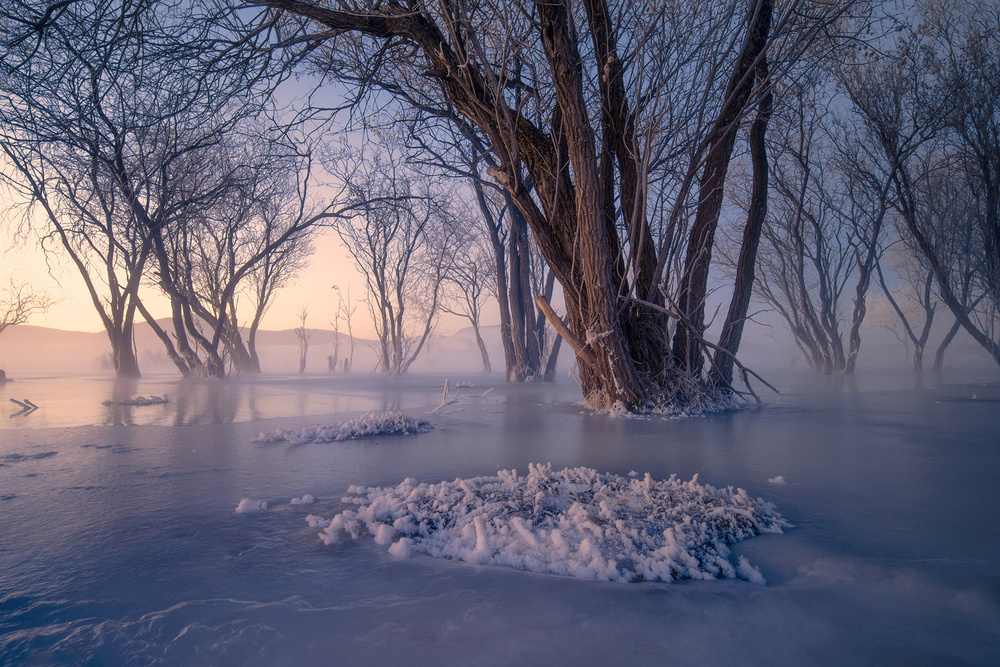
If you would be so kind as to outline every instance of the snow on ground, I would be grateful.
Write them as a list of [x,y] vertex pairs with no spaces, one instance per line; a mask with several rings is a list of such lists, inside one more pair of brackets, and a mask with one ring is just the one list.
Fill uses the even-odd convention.
[[169,402],[169,397],[165,394],[162,396],[153,395],[146,397],[141,395],[133,398],[125,399],[116,402],[109,400],[102,401],[102,405],[109,406],[113,405],[128,406],[162,405]]
[[430,484],[408,478],[393,489],[350,487],[344,501],[359,506],[327,520],[312,514],[306,519],[310,526],[323,528],[319,536],[327,545],[368,533],[400,559],[414,552],[475,563],[501,565],[529,571],[567,575],[584,579],[620,581],[738,578],[762,584],[765,578],[741,556],[735,566],[730,561],[729,545],[761,533],[778,532],[789,525],[770,503],[752,498],[742,489],[720,489],[697,483],[697,475],[687,483],[676,479],[628,478],[581,467],[552,471],[551,465],[529,464],[528,476],[518,476],[516,470],[500,470],[497,475]]
[[292,444],[323,443],[381,435],[422,433],[431,430],[432,426],[427,422],[418,420],[395,411],[369,412],[347,421],[332,425],[320,425],[294,430],[279,430],[272,432],[263,432],[256,438],[255,442],[273,442],[286,441]]
[[235,510],[236,513],[247,514],[255,514],[268,510],[268,503],[265,501],[256,501],[249,498],[243,498],[238,505]]

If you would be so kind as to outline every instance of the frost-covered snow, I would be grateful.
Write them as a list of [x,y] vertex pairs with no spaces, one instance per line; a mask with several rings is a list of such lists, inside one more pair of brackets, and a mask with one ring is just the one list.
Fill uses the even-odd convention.
[[249,498],[243,498],[235,509],[235,513],[248,514],[255,514],[268,510],[268,503],[265,501],[256,501]]
[[315,497],[309,494],[306,494],[301,497],[296,497],[291,499],[291,504],[296,505],[311,505],[316,501]]
[[311,514],[307,519],[311,526],[324,528],[319,536],[327,545],[368,533],[397,558],[415,552],[481,564],[491,564],[587,579],[619,581],[737,578],[764,584],[762,573],[741,557],[736,565],[730,562],[729,545],[764,532],[778,532],[789,525],[770,503],[750,497],[744,490],[698,484],[697,475],[689,482],[676,479],[628,478],[581,467],[553,471],[550,465],[530,464],[527,476],[518,476],[516,470],[500,470],[497,475],[430,484],[407,479],[393,489],[352,487],[344,501],[358,505],[325,521]]
[[102,405],[109,406],[113,405],[130,406],[164,405],[170,401],[166,394],[162,396],[152,395],[148,397],[140,395],[133,398],[124,399],[117,401],[108,400],[102,401]]
[[783,485],[787,483],[783,475],[779,475],[771,478],[768,478],[768,482],[772,484],[779,485]]
[[430,423],[413,418],[396,411],[369,412],[352,419],[333,425],[320,425],[302,428],[259,433],[256,442],[275,442],[286,441],[292,444],[320,443],[340,441],[382,435],[423,433],[432,429]]

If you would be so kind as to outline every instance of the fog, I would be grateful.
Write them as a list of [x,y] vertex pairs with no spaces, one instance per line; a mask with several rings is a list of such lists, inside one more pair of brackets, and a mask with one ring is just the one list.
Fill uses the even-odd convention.
[[[598,664],[958,664],[993,665],[1000,661],[998,434],[996,419],[1000,390],[996,370],[985,365],[979,373],[862,372],[850,379],[786,370],[766,375],[783,390],[758,409],[686,419],[624,418],[592,413],[581,406],[578,387],[563,375],[557,383],[509,385],[498,375],[416,374],[392,381],[365,374],[268,375],[252,380],[182,381],[167,373],[125,383],[100,376],[20,376],[0,387],[0,654],[3,663],[22,664]],[[766,586],[735,580],[623,584],[538,574],[418,555],[399,560],[369,537],[326,546],[304,517],[336,514],[350,485],[393,486],[409,476],[422,483],[487,475],[535,462],[625,475],[634,471],[740,488],[773,504],[795,528],[733,544],[733,558],[743,556],[763,573]],[[337,422],[370,410],[392,409],[429,421],[436,427],[429,433],[299,445],[254,441],[260,433]],[[438,412],[444,379],[475,385]],[[169,403],[144,406],[101,404],[165,393]],[[268,511],[245,515],[234,511],[244,497],[268,503]],[[40,408],[23,417],[7,398],[29,399]],[[317,498],[308,508],[289,502],[306,494]]]

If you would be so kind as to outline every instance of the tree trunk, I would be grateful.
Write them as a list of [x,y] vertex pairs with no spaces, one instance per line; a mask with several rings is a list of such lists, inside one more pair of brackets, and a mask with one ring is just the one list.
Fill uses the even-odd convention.
[[680,367],[692,375],[699,375],[703,365],[703,349],[696,340],[705,330],[705,305],[715,232],[721,211],[726,177],[740,117],[750,102],[755,78],[754,73],[766,45],[772,16],[772,0],[757,0],[749,6],[750,18],[747,38],[727,88],[725,102],[711,131],[711,142],[699,188],[699,204],[689,240],[684,272],[681,280],[678,306],[687,321],[679,323],[674,337],[673,356]]
[[[713,361],[715,384],[728,388],[732,385],[734,360],[740,344],[754,284],[756,259],[760,238],[768,207],[768,166],[765,141],[767,126],[773,109],[773,96],[768,89],[763,95],[757,113],[750,130],[750,146],[753,169],[753,179],[751,201],[738,261],[733,295],[719,341],[720,350],[716,350]],[[769,86],[766,54],[762,53],[757,67],[756,84],[759,89]]]
[[527,290],[525,265],[528,259],[521,254],[522,244],[519,239],[525,234],[525,221],[523,215],[513,206],[508,206],[508,214],[510,221],[508,237],[509,299],[512,348],[514,353],[514,380],[523,382],[531,373],[528,352],[526,345],[526,326],[525,313],[526,307],[525,294]]
[[489,355],[484,341],[480,333],[478,321],[473,322],[473,330],[476,342],[480,352],[483,365],[483,373],[491,373],[492,371]]
[[109,331],[108,335],[111,343],[113,360],[116,376],[120,378],[140,378],[141,374],[132,339],[131,331]]
[[138,308],[144,319],[164,345],[168,357],[174,364],[184,378],[188,378],[192,377],[192,370],[188,365],[184,358],[178,353],[169,336],[159,325],[141,302],[138,302]]
[[962,326],[961,322],[956,319],[946,335],[936,350],[935,359],[933,365],[932,370],[939,371],[943,368],[943,362],[945,351],[952,341]]
[[[511,315],[509,303],[506,257],[499,224],[490,211],[482,185],[478,180],[472,179],[471,183],[476,196],[478,206],[489,233],[490,244],[493,251],[496,286],[496,292],[499,308],[501,341],[504,349],[505,367],[505,380],[510,381],[515,379],[516,362],[512,331]],[[513,203],[508,199],[508,210],[514,209]]]
[[547,382],[552,382],[555,378],[559,352],[561,348],[562,336],[556,335],[553,340],[552,345],[546,364],[543,380]]

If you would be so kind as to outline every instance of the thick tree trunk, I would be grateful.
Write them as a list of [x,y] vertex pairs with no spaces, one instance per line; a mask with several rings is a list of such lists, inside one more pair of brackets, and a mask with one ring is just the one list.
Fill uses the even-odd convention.
[[140,378],[141,374],[134,347],[131,331],[120,330],[122,331],[109,331],[108,333],[112,348],[113,362],[116,376],[120,378]]
[[595,137],[589,122],[584,95],[580,55],[572,33],[568,1],[553,2],[542,2],[537,5],[544,50],[554,79],[556,99],[562,116],[567,152],[575,177],[573,219],[552,219],[553,225],[563,227],[574,236],[583,280],[577,285],[563,285],[569,289],[580,288],[578,298],[566,297],[571,330],[589,346],[596,358],[594,366],[581,366],[581,382],[584,395],[592,405],[603,407],[620,405],[631,408],[644,404],[649,398],[649,388],[633,363],[627,335],[619,316],[616,300],[619,285],[611,273],[617,258],[611,255],[612,241],[609,237],[602,203]]
[[705,330],[705,302],[708,291],[708,278],[716,230],[722,206],[725,182],[739,121],[751,99],[757,65],[763,54],[769,36],[772,13],[772,0],[754,0],[749,6],[750,18],[747,38],[727,87],[725,101],[712,130],[712,138],[699,188],[699,204],[689,240],[684,273],[681,280],[678,306],[687,321],[679,324],[674,338],[673,355],[676,362],[691,375],[699,376],[703,365],[703,349],[696,340]]
[[[722,349],[715,352],[713,363],[716,384],[728,387],[732,386],[734,360],[740,344],[754,284],[756,259],[760,238],[768,207],[768,166],[765,139],[767,127],[773,109],[773,95],[768,91],[762,95],[760,105],[750,130],[750,145],[753,174],[751,201],[738,261],[733,295],[718,345]],[[760,89],[770,86],[766,56],[762,53],[757,67],[756,84]]]
[[526,343],[526,306],[525,293],[528,289],[526,266],[528,259],[522,255],[522,244],[520,240],[526,233],[524,216],[513,206],[508,206],[508,216],[510,220],[508,235],[509,302],[512,345],[514,354],[514,377],[516,381],[523,381],[531,375],[530,359]]

